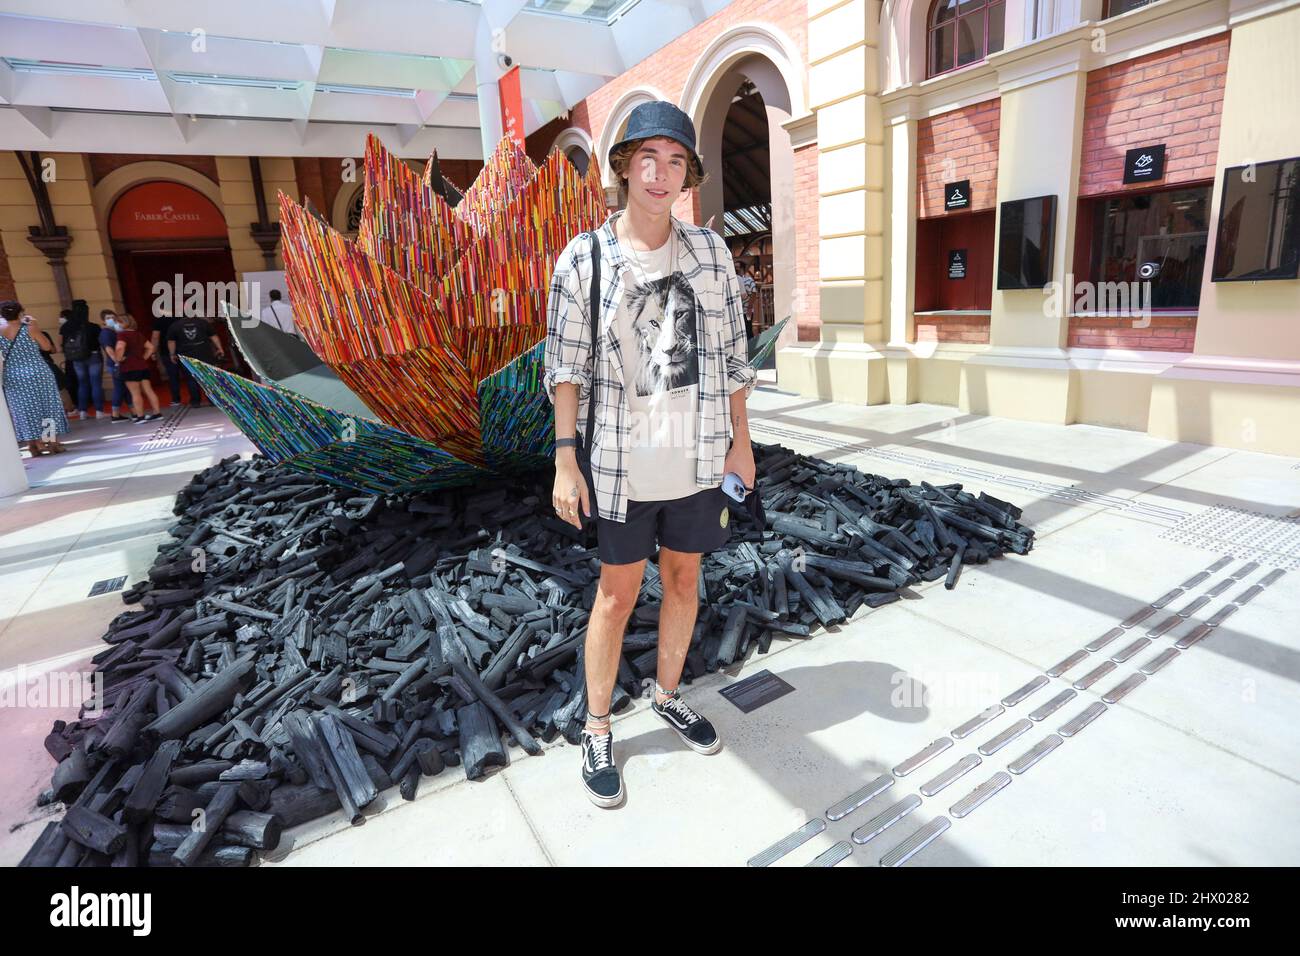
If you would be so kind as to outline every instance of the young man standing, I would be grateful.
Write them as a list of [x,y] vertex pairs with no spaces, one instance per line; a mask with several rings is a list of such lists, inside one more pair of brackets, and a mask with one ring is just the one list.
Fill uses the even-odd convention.
[[[722,745],[711,723],[683,701],[677,687],[697,616],[700,556],[723,545],[730,534],[728,500],[720,487],[725,473],[734,472],[752,490],[756,474],[744,404],[757,381],[749,364],[740,289],[729,248],[716,232],[677,220],[670,211],[681,191],[698,185],[704,177],[691,118],[670,103],[659,101],[639,105],[629,117],[625,139],[611,147],[607,161],[627,185],[627,205],[596,230],[600,260],[598,333],[593,354],[589,307],[593,268],[590,233],[575,237],[558,257],[549,292],[544,385],[555,408],[556,472],[553,502],[559,517],[581,527],[578,511],[595,516],[601,575],[586,634],[585,669],[589,713],[581,738],[584,789],[598,806],[615,806],[623,797],[622,779],[613,757],[609,711],[625,627],[635,606],[647,559],[657,551],[663,594],[659,624],[656,690],[652,709],[698,753],[715,753]],[[586,487],[575,452],[575,435],[585,433],[588,405],[595,401],[596,416],[591,460],[594,488]]]

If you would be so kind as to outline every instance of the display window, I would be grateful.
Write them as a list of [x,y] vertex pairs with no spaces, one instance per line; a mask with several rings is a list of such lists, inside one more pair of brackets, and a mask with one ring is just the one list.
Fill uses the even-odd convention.
[[1076,277],[1095,283],[1144,283],[1143,304],[1152,309],[1194,310],[1198,307],[1208,241],[1211,200],[1211,183],[1146,192],[1087,199],[1080,202],[1080,250],[1086,250],[1086,259],[1081,264],[1076,258]]

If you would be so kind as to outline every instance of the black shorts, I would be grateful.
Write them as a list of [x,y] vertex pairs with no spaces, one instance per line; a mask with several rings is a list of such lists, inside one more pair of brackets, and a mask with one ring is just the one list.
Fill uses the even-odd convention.
[[728,498],[719,486],[676,499],[661,501],[628,501],[626,521],[619,522],[597,515],[597,541],[599,558],[602,564],[629,564],[651,557],[656,553],[656,543],[671,550],[689,553],[706,553],[724,545],[730,539],[731,525]]
[[131,381],[138,382],[143,381],[149,378],[149,371],[146,369],[144,370],[124,371],[120,373],[123,381]]

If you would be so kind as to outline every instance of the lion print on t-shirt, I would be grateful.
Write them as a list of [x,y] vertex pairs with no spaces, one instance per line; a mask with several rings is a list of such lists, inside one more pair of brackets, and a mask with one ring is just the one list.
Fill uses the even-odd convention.
[[635,379],[636,394],[642,397],[698,383],[698,366],[696,348],[697,302],[691,286],[679,271],[670,275],[638,285],[628,294],[627,305],[637,346]]

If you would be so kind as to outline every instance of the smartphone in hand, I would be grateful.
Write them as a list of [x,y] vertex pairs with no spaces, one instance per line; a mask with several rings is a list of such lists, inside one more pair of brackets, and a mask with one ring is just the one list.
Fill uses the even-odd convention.
[[738,502],[743,502],[748,489],[739,475],[733,472],[729,472],[724,477],[722,488],[725,493]]

